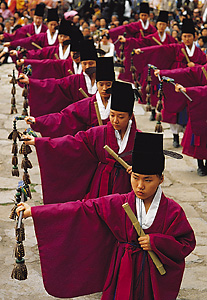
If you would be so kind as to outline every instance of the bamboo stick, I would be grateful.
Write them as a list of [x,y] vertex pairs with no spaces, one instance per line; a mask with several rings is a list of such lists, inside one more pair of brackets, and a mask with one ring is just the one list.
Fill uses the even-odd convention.
[[131,166],[129,165],[121,158],[107,145],[105,145],[104,148],[113,158],[117,161],[126,169],[127,169]]
[[183,53],[187,61],[187,63],[190,63],[190,60],[184,48],[181,49],[181,50]]
[[37,44],[34,42],[30,43],[37,48],[41,50],[42,50],[42,47]]
[[141,36],[144,37],[144,34],[142,29],[140,29]]
[[88,98],[89,97],[86,93],[82,88],[79,88],[79,90],[85,98]]
[[31,37],[31,34],[27,33],[27,36],[30,37]]
[[162,43],[158,41],[155,37],[152,37],[152,38],[158,45],[162,45]]
[[207,72],[205,68],[203,67],[202,66],[202,70],[207,81]]
[[102,125],[103,125],[102,120],[101,118],[99,109],[97,101],[95,101],[94,104],[95,108],[98,121],[99,126]]
[[59,58],[56,52],[54,55],[56,59],[60,59]]
[[[139,222],[132,210],[128,203],[126,203],[122,205],[126,213],[130,219],[139,237],[144,236],[146,235],[141,227]],[[150,250],[148,253],[150,256],[157,269],[161,275],[167,274],[166,273],[166,269],[165,271],[164,267],[157,256],[154,252]]]
[[68,69],[69,74],[72,75],[73,75],[73,71],[72,73],[71,69]]

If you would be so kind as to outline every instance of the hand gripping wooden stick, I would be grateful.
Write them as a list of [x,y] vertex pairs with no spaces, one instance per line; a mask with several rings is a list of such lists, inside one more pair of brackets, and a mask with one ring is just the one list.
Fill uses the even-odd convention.
[[155,37],[152,37],[152,38],[158,45],[162,45],[162,43],[158,41]]
[[131,166],[129,165],[121,158],[107,145],[106,144],[103,148],[116,160],[126,169],[127,169]]
[[187,61],[187,63],[190,63],[191,62],[184,48],[181,49],[181,50],[183,53]]
[[[126,203],[122,205],[125,211],[132,223],[139,237],[144,236],[146,235],[141,227],[139,222],[132,210],[128,203],[126,201]],[[166,270],[164,268],[162,264],[155,253],[154,252],[150,250],[148,253],[150,256],[153,262],[161,275],[162,275],[166,274]]]
[[102,125],[103,125],[103,124],[100,113],[97,101],[95,101],[94,104],[95,108],[98,121],[99,126]]

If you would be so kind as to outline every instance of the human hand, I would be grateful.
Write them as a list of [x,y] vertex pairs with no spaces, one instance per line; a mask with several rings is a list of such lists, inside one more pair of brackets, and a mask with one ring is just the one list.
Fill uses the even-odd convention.
[[130,176],[132,172],[132,166],[129,166],[126,170],[126,171]]
[[139,236],[138,241],[143,250],[147,251],[151,251],[152,250],[151,248],[150,239],[149,235],[145,235],[145,236],[140,237]]
[[196,65],[192,62],[190,62],[186,65],[189,67],[194,67]]
[[36,122],[35,118],[31,116],[26,116],[25,119],[26,123],[30,125],[33,124],[37,123]]
[[18,206],[16,210],[17,215],[19,216],[21,210],[22,212],[23,210],[23,218],[25,219],[32,216],[31,212],[31,208],[27,203],[21,202],[22,203],[18,203],[17,206]]
[[120,35],[119,34],[118,39],[120,42],[125,43],[126,42],[126,38],[124,36]]
[[157,69],[155,71],[154,69],[154,74],[157,78],[159,74],[160,76],[160,71],[161,70]]
[[186,88],[185,88],[181,85],[177,83],[175,86],[175,90],[176,92],[180,92],[182,90],[184,92],[186,92]]
[[10,53],[10,56],[16,56],[17,55],[17,51],[16,50],[12,50],[8,53]]
[[6,42],[2,45],[5,47],[9,47],[10,46],[10,42]]
[[29,84],[29,79],[27,75],[22,73],[21,72],[18,79],[20,83]]
[[22,135],[20,140],[23,141],[25,141],[23,142],[27,145],[35,145],[35,137],[28,135]]
[[142,51],[139,47],[138,49],[134,49],[135,54],[140,55],[138,54],[142,53]]
[[16,62],[18,66],[22,66],[24,63],[24,59],[21,59]]

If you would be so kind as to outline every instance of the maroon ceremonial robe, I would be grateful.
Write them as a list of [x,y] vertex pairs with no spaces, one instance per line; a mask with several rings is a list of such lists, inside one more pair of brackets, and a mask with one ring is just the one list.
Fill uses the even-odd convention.
[[[149,25],[147,29],[144,29],[142,25],[142,23],[140,20],[137,22],[133,22],[129,24],[125,25],[122,25],[115,28],[110,29],[109,32],[110,38],[112,39],[113,43],[117,40],[119,35],[123,35],[126,31],[126,37],[131,37],[140,38],[142,35],[140,31],[141,29],[145,37],[146,36],[154,33],[156,32],[156,28],[150,24]],[[117,44],[116,42],[115,48],[118,55],[119,55],[120,51],[119,49],[120,45],[120,42],[118,42]]]
[[64,60],[44,59],[40,60],[36,59],[26,59],[24,60],[24,64],[25,66],[30,64],[32,67],[32,74],[29,78],[41,79],[52,78],[59,79],[70,75],[69,71],[67,70],[71,70],[74,74],[73,64],[73,60],[69,55],[68,59]]
[[[50,46],[42,48],[44,49],[35,50],[31,50],[26,53],[27,60],[28,59],[36,59],[40,60],[45,59],[53,59],[53,60],[57,59],[56,56],[57,53],[58,57],[59,58],[60,58],[59,51],[59,44],[55,46]],[[69,54],[67,58],[68,58],[70,54]]]
[[160,275],[147,252],[143,251],[137,242],[138,236],[130,220],[126,215],[122,205],[127,201],[136,215],[135,196],[133,191],[128,194],[121,195],[117,194],[83,202],[79,201],[60,204],[32,207],[32,213],[38,244],[44,285],[48,293],[56,297],[69,298],[103,291],[102,300],[167,300],[175,300],[178,294],[183,274],[185,263],[185,258],[195,248],[195,239],[193,231],[182,208],[174,201],[162,195],[158,210],[153,223],[148,229],[144,230],[150,237],[151,246],[164,266],[166,274]]
[[36,79],[30,79],[29,88],[29,96],[30,114],[35,117],[51,113],[58,112],[67,107],[67,106],[84,98],[83,94],[79,90],[80,87],[87,93],[89,97],[93,96],[88,92],[84,75],[82,74],[76,74],[65,77],[61,79],[56,79],[52,78],[40,80]]
[[[37,154],[39,162],[42,184],[44,204],[57,203],[76,200],[86,198],[94,198],[113,193],[125,193],[131,191],[130,177],[124,168],[113,159],[103,147],[107,145],[113,149],[117,154],[119,149],[115,135],[115,131],[109,121],[106,125],[94,127],[86,131],[80,131],[74,137],[69,135],[59,138],[52,139],[50,138],[36,138],[35,141]],[[131,152],[133,149],[136,127],[135,121],[133,121],[127,145],[122,154],[124,160],[131,164]],[[81,188],[80,186],[81,179]]]
[[[85,131],[92,127],[99,125],[95,109],[94,102],[97,101],[96,94],[90,98],[86,98],[70,105],[64,109],[59,113],[48,114],[36,118],[36,124],[31,126],[35,131],[40,132],[42,136],[54,138],[63,136],[68,135],[74,135],[80,131]],[[106,119],[101,121],[105,124],[109,121],[109,117]]]
[[162,43],[161,41],[158,32],[156,32],[147,36],[143,38],[142,37],[138,38],[127,38],[126,41],[124,48],[124,52],[125,60],[124,59],[125,72],[119,74],[119,79],[130,82],[133,82],[132,77],[132,72],[130,71],[131,63],[131,53],[133,49],[135,49],[143,47],[148,47],[157,45],[157,43],[153,40],[153,36],[154,37],[160,42],[164,45],[172,44],[173,43],[177,43],[177,42],[173,37],[168,34],[166,34],[166,38]]
[[32,45],[32,42],[36,43],[38,45],[43,48],[44,47],[55,46],[59,44],[58,40],[58,36],[52,45],[49,45],[47,34],[47,32],[43,32],[39,34],[35,34],[30,37],[20,39],[16,40],[10,42],[10,46],[9,49],[16,49],[18,45],[28,50],[37,50],[38,48],[36,46]]
[[[32,23],[27,25],[20,27],[22,28],[17,29],[14,34],[4,33],[4,40],[5,42],[9,42],[20,39],[28,37],[28,33],[30,35],[34,35],[35,33],[35,31],[34,24]],[[47,27],[46,25],[42,24],[41,32],[40,33],[46,32],[48,28]]]
[[183,153],[198,159],[207,159],[207,99],[207,86],[200,87],[190,87],[186,89],[188,94],[192,98],[192,102],[188,101],[188,105],[189,119],[186,128],[184,136],[182,142],[183,149]]

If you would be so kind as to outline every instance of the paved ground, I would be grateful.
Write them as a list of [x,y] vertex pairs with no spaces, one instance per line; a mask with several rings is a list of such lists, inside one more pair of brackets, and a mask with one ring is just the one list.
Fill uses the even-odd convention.
[[[4,65],[0,67],[0,84],[1,88],[0,99],[0,199],[0,263],[1,267],[0,278],[0,300],[10,300],[22,298],[26,300],[49,299],[57,299],[47,294],[44,289],[42,281],[36,240],[34,236],[33,225],[31,220],[25,220],[26,234],[25,248],[26,254],[26,263],[28,270],[28,280],[20,282],[11,279],[10,275],[13,268],[13,264],[15,260],[13,251],[15,243],[14,230],[14,222],[9,217],[16,188],[19,179],[11,176],[11,143],[7,138],[12,128],[12,123],[13,117],[10,113],[11,86],[9,82],[8,74],[12,72],[13,65]],[[207,299],[207,236],[207,177],[199,177],[196,173],[196,161],[186,156],[180,162],[168,157],[166,162],[165,181],[162,186],[166,195],[173,198],[183,207],[192,226],[195,232],[197,241],[197,247],[193,252],[186,260],[186,268],[179,296],[180,300],[202,300]],[[41,196],[41,189],[39,173],[35,151],[29,156],[34,166],[30,173],[32,184],[31,186],[33,198],[28,202],[32,205],[38,205],[42,203]],[[140,105],[136,104],[135,111],[138,127],[141,130],[153,132],[155,123],[148,121],[149,116]],[[164,125],[165,129],[164,134],[165,149],[172,150],[172,139],[168,124]],[[17,94],[17,106],[19,114],[21,114],[22,108],[22,98],[21,94],[22,90],[18,87]],[[75,299],[84,300],[94,300],[102,298],[100,293],[95,295],[79,297]],[[18,128],[21,131],[27,127],[23,121],[18,121]],[[177,151],[181,153],[181,147]],[[22,178],[22,170],[19,178]]]

